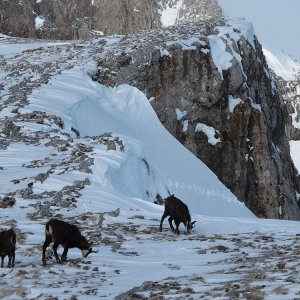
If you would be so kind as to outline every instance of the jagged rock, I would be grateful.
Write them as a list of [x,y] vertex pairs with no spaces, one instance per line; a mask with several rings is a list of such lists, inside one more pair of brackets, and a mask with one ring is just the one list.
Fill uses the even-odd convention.
[[[277,90],[284,107],[286,124],[285,125],[286,133],[289,141],[300,141],[300,118],[299,120],[300,112],[300,72],[299,70],[300,64],[294,59],[290,57],[289,58],[297,67],[293,69],[293,75],[282,77],[286,75],[282,73],[276,74],[273,70],[269,69],[269,73],[274,81],[273,89]],[[295,180],[298,187],[298,194],[300,189],[300,175],[298,170]],[[271,61],[271,67],[273,67],[273,62]],[[299,201],[299,195],[298,197],[298,203]]]
[[298,71],[298,75],[295,71],[295,78],[288,80],[281,77],[270,70],[270,73],[276,84],[279,94],[282,98],[282,103],[284,104],[286,115],[287,125],[286,130],[287,128],[287,135],[289,140],[300,140],[300,130],[299,126],[300,118],[299,120],[300,112],[300,96],[299,92],[300,86],[300,74]]
[[38,175],[34,177],[35,181],[40,181],[42,184],[49,176],[49,174],[47,173],[42,173],[38,174]]
[[4,196],[2,199],[0,196],[0,208],[8,208],[14,206],[14,205],[16,202],[15,198],[12,196]]
[[109,133],[105,133],[99,136],[93,137],[90,138],[93,140],[98,140],[98,142],[104,145],[106,145],[107,149],[107,150],[111,150],[116,151],[117,149],[122,152],[124,152],[124,144],[122,140],[118,137],[113,137],[112,133],[111,132]]
[[6,135],[6,137],[11,139],[15,139],[19,138],[20,134],[20,129],[21,127],[14,124],[14,122],[10,120],[4,122],[4,126],[2,130],[2,133]]
[[71,126],[71,131],[73,131],[76,135],[76,137],[80,137],[80,132],[76,129],[72,127]]
[[[218,26],[224,25],[224,19],[191,25],[185,25],[163,30],[152,31],[139,43],[140,33],[122,39],[122,45],[135,45],[130,54],[135,60],[128,65],[123,65],[119,62],[123,57],[118,47],[106,60],[99,61],[98,72],[95,76],[103,84],[107,84],[103,79],[103,70],[112,70],[113,77],[109,77],[109,84],[114,85],[126,83],[136,86],[147,95],[161,122],[175,137],[198,157],[214,172],[223,183],[259,217],[299,219],[300,215],[296,195],[297,187],[295,178],[296,174],[289,152],[289,146],[285,130],[285,116],[279,94],[272,90],[272,83],[268,73],[266,61],[260,44],[255,40],[255,48],[242,35],[236,43],[231,36],[222,37],[228,52],[234,57],[229,68],[220,73],[213,59],[209,39],[213,35],[218,35]],[[187,40],[198,32],[202,36],[197,43],[182,45],[178,40]],[[213,141],[211,141],[203,128],[214,131]],[[230,108],[230,99],[239,99],[234,108]],[[166,51],[167,55],[162,54],[162,49]],[[172,40],[172,34],[177,37]]]

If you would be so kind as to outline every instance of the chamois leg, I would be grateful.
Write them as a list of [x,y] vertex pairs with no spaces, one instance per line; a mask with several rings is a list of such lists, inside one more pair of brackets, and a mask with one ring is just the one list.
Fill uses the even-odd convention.
[[175,233],[176,231],[177,235],[180,235],[179,231],[179,227],[180,223],[179,221],[175,220],[176,229]]
[[14,267],[15,263],[15,247],[13,246],[8,256],[9,256],[8,268],[9,267]]
[[50,244],[52,241],[52,237],[48,235],[46,235],[44,245],[43,243],[43,248],[42,259],[44,266],[46,263],[45,255],[46,249]]
[[11,264],[13,268],[15,265],[15,247],[12,252],[12,261]]
[[162,230],[162,225],[164,220],[167,216],[167,214],[165,211],[161,219],[160,226],[160,233]]
[[12,260],[13,256],[11,251],[8,255],[8,260],[9,258],[7,267],[10,268],[12,267]]
[[172,223],[173,219],[174,218],[170,217],[168,219],[170,226],[171,229],[174,234],[176,232],[174,228]]
[[54,241],[53,248],[54,255],[55,257],[57,262],[60,263],[61,261],[58,255],[57,250],[57,249],[59,245],[59,243],[55,242]]
[[63,262],[67,261],[67,257],[68,247],[64,247],[64,250],[62,254],[61,259]]
[[1,268],[5,267],[4,266],[4,261],[5,255],[2,255],[1,258]]

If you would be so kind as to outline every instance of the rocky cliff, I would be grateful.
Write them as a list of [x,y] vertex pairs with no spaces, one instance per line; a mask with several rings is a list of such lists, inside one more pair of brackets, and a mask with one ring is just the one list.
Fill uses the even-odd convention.
[[279,93],[282,98],[282,102],[284,105],[287,114],[286,118],[287,122],[286,126],[288,139],[291,140],[300,140],[300,118],[299,120],[300,112],[300,71],[296,71],[294,77],[289,79],[283,77],[279,75],[274,72],[271,72],[273,78]]
[[104,84],[111,85],[126,83],[133,84],[147,94],[160,120],[170,132],[214,171],[220,179],[259,217],[299,219],[299,210],[295,193],[297,189],[296,174],[289,152],[289,146],[285,131],[285,116],[278,92],[274,89],[261,46],[253,34],[251,25],[243,23],[229,24],[220,18],[217,22],[208,21],[192,25],[182,25],[171,28],[139,33],[132,36],[125,37],[120,45],[104,60],[98,62],[98,72],[94,79]]
[[273,81],[273,86],[278,92],[284,107],[286,123],[285,126],[286,133],[291,147],[291,155],[294,160],[298,173],[296,179],[300,188],[300,174],[299,176],[300,168],[299,162],[300,128],[300,118],[299,120],[300,112],[300,63],[294,58],[284,53],[277,53],[277,56],[265,49],[263,50],[270,68],[269,72]]
[[41,38],[64,39],[82,39],[89,38],[98,34],[125,34],[132,33],[140,29],[149,29],[163,26],[164,17],[173,21],[171,25],[193,21],[205,20],[221,16],[221,10],[218,6],[216,0],[164,0],[160,1],[146,0],[68,0],[47,1],[43,0],[38,1],[32,0],[21,1],[17,0],[4,0],[0,2],[0,32],[8,35],[26,37]]

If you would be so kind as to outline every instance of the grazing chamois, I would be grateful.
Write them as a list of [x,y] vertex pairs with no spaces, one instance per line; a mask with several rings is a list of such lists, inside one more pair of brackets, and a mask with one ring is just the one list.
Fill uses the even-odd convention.
[[[89,243],[84,236],[82,236],[79,230],[76,226],[60,220],[56,219],[50,219],[45,226],[45,241],[43,245],[43,250],[42,259],[44,266],[46,263],[45,252],[47,247],[53,242],[53,249],[55,257],[57,262],[63,262],[67,260],[67,253],[69,248],[75,248],[75,247],[80,249],[83,257],[87,257],[89,253],[96,252],[92,250],[92,243]],[[61,261],[57,253],[57,249],[60,244],[64,249],[64,250],[61,256]]]
[[15,263],[15,256],[16,238],[16,234],[14,230],[10,229],[5,231],[0,232],[0,248],[1,264],[1,268],[5,267],[4,266],[4,259],[6,255],[7,255],[9,259],[7,267],[14,267]]
[[[191,222],[191,217],[187,205],[173,195],[164,199],[165,209],[161,219],[160,226],[160,232],[162,231],[162,227],[164,219],[168,216],[169,216],[168,220],[170,225],[171,230],[175,233],[180,234],[178,229],[181,222],[185,225],[187,233],[189,234],[194,226],[195,221]],[[174,220],[176,227],[176,231],[174,228],[172,222]]]

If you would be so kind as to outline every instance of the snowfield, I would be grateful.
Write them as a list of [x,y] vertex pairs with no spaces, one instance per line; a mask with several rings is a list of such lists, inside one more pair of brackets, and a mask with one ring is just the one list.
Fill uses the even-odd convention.
[[[0,298],[7,299],[231,299],[286,299],[299,298],[299,222],[257,219],[218,179],[207,167],[170,135],[159,121],[146,96],[133,86],[106,87],[92,80],[97,59],[103,58],[113,47],[117,48],[122,38],[118,36],[63,43],[33,41],[0,36],[0,121],[0,230],[14,227],[17,233],[16,266],[12,269],[0,269]],[[53,216],[77,225],[88,239],[94,243],[93,249],[100,251],[82,259],[79,249],[70,249],[67,262],[62,265],[56,263],[50,246],[46,252],[48,266],[42,266],[41,256],[44,237],[44,225]],[[163,226],[163,232],[159,232],[159,224],[164,206],[155,204],[159,199],[173,193],[187,203],[196,226],[191,235],[185,235],[184,226],[180,226],[181,236],[176,236],[170,231],[167,220]],[[220,53],[225,49],[214,49]],[[211,36],[213,41],[220,38]]]

